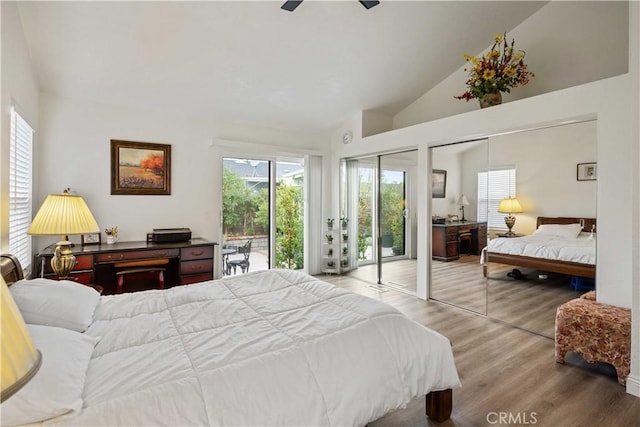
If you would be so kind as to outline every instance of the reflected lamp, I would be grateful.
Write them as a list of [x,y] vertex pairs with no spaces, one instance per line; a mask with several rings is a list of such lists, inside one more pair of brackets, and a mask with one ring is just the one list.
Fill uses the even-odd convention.
[[512,230],[513,226],[515,225],[516,217],[511,214],[515,213],[519,213],[524,212],[518,200],[514,197],[509,197],[502,200],[498,208],[498,213],[506,213],[509,215],[504,218],[506,224],[508,228],[508,233],[507,231],[506,236],[514,236],[515,234]]
[[470,205],[470,203],[464,194],[462,194],[459,198],[457,203],[460,207],[460,209],[462,212],[462,217],[460,221],[462,222],[466,222],[467,221],[465,218],[464,207]]
[[3,402],[17,392],[34,376],[41,366],[42,360],[41,353],[35,348],[23,318],[11,295],[4,279],[1,279],[1,325],[0,329],[1,353],[1,384],[0,401]]
[[63,194],[52,194],[47,197],[39,210],[27,232],[31,235],[62,235],[61,241],[57,242],[54,254],[51,260],[52,269],[60,279],[67,279],[75,264],[76,260],[71,249],[72,244],[68,239],[68,235],[76,235],[100,232],[100,228],[82,197],[69,194],[66,189]]

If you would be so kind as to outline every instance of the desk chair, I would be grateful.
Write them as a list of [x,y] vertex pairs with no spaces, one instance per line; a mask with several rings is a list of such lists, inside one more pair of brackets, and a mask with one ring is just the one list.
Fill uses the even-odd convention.
[[238,253],[244,256],[240,259],[227,260],[226,270],[226,274],[229,275],[231,274],[231,269],[233,266],[233,272],[235,276],[236,270],[239,265],[243,274],[244,273],[248,272],[250,263],[249,260],[251,251],[252,239],[250,239],[242,246],[238,247]]
[[458,235],[458,254],[461,254],[461,243],[466,241],[467,255],[471,255],[472,240],[472,233],[469,231],[461,231]]
[[154,259],[124,262],[119,262],[114,264],[116,271],[117,280],[116,293],[119,294],[123,292],[123,287],[124,277],[129,274],[150,273],[157,273],[158,289],[164,289],[164,275],[165,267],[163,267],[169,263],[169,258],[157,258],[159,259]]

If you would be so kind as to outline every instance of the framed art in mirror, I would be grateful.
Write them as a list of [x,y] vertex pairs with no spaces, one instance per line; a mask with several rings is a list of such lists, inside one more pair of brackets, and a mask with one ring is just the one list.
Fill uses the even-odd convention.
[[432,169],[432,198],[445,198],[446,188],[446,184],[447,172],[446,170],[442,170]]
[[129,141],[111,140],[111,195],[171,195],[171,145]]

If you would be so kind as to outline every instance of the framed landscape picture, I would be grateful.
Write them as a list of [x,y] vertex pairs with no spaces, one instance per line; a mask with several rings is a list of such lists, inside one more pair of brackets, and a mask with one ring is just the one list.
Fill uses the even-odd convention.
[[446,186],[447,170],[442,170],[432,169],[432,198],[445,198]]
[[171,195],[171,145],[129,141],[111,140],[111,195]]

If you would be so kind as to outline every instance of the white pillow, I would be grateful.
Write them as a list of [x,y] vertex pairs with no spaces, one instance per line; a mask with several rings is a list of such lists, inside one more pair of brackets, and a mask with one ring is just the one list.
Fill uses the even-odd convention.
[[20,280],[13,284],[9,289],[26,323],[61,327],[81,332],[85,331],[93,321],[94,312],[100,300],[100,294],[91,287],[65,280],[58,281],[40,278],[29,280]]
[[548,224],[540,225],[534,233],[535,235],[544,236],[548,236],[568,238],[577,238],[582,230],[582,224],[576,223],[574,224]]
[[3,426],[11,426],[42,421],[54,417],[73,411],[78,412],[82,409],[83,403],[82,396],[86,374],[96,340],[83,334],[62,328],[37,325],[27,325],[35,346],[42,354],[42,364],[35,376],[14,395],[2,403],[2,408],[0,421]]

